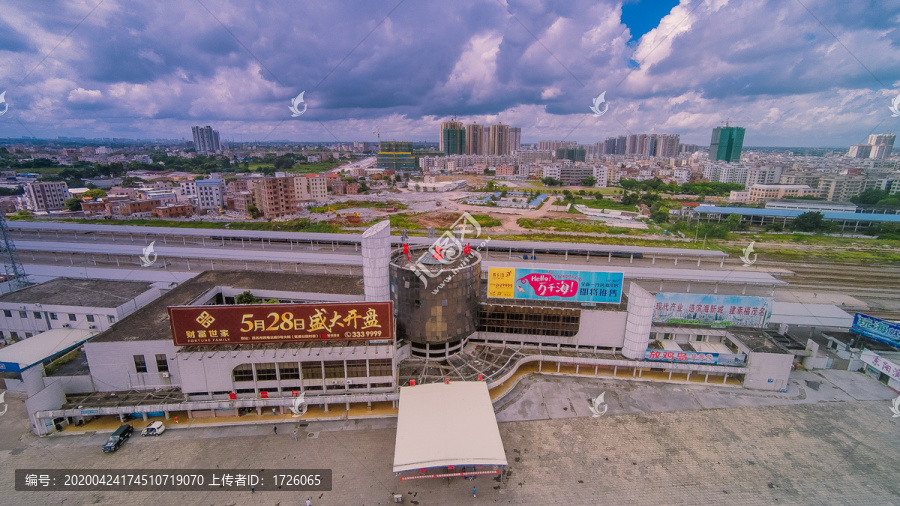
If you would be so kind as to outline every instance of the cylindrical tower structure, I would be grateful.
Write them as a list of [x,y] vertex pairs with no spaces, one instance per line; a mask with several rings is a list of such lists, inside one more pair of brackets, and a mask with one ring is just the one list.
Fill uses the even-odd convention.
[[396,314],[397,328],[397,338],[411,342],[411,352],[413,356],[428,358],[446,357],[461,351],[466,341],[477,329],[481,260],[480,253],[470,249],[445,250],[459,253],[456,258],[450,259],[425,247],[410,248],[408,254],[402,250],[395,251],[390,261],[390,291]]
[[633,282],[629,286],[624,344],[622,351],[623,356],[633,360],[643,360],[649,343],[655,301],[655,297],[649,292]]

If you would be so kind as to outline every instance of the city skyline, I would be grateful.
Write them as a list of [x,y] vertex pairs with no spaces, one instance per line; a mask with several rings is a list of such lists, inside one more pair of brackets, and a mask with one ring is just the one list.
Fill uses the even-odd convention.
[[[833,0],[804,6],[759,0],[711,5],[685,0],[670,9],[643,9],[644,1],[539,5],[462,3],[451,5],[398,4],[374,12],[343,3],[322,9],[292,4],[289,11],[238,5],[165,4],[105,2],[96,6],[63,1],[39,13],[12,4],[5,11],[0,87],[9,108],[0,118],[0,138],[181,138],[192,125],[211,125],[225,142],[376,140],[375,127],[384,139],[438,142],[439,124],[453,120],[487,126],[500,123],[521,127],[521,144],[564,138],[586,145],[614,136],[643,132],[679,134],[682,142],[707,146],[711,130],[728,122],[746,128],[745,146],[835,147],[862,144],[873,132],[893,132],[898,121],[887,108],[900,91],[893,77],[900,69],[896,40],[900,5],[848,6]],[[608,110],[599,117],[589,110],[594,100],[604,92]],[[289,106],[300,96],[303,114],[293,118]],[[776,23],[746,23],[742,19],[777,19]]]

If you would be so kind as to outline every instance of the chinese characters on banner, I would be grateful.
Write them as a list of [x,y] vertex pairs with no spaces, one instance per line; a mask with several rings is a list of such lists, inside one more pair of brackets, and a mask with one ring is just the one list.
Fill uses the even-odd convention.
[[895,346],[900,346],[900,323],[895,323],[860,313],[856,313],[851,328],[852,331],[875,340]]
[[689,363],[716,364],[718,355],[717,353],[707,353],[681,352],[657,350],[651,350],[647,349],[645,353],[645,360],[658,361],[663,361]]
[[701,353],[684,351],[674,351],[656,350],[648,349],[645,353],[645,360],[652,361],[663,361],[681,363],[694,363],[712,365],[745,366],[746,362],[746,354]]
[[556,300],[578,302],[611,303],[619,303],[621,299],[623,278],[623,273],[575,271],[564,271],[504,268],[491,267],[489,270],[488,297],[525,299],[530,300]]
[[658,293],[656,297],[653,318],[654,322],[686,323],[693,324],[711,324],[753,327],[760,327],[764,326],[772,312],[772,298],[741,296],[729,296],[677,293]]
[[900,366],[893,362],[869,350],[864,350],[860,355],[860,359],[871,367],[895,380],[900,381]]
[[174,342],[176,346],[252,344],[275,342],[297,342],[327,340],[382,340],[393,339],[393,315],[391,302],[363,302],[359,303],[290,304],[238,305],[174,307],[168,308]]

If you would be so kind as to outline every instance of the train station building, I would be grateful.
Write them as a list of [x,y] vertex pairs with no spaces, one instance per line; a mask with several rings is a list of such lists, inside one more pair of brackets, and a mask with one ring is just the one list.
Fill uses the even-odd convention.
[[441,383],[480,382],[491,388],[502,384],[522,370],[712,384],[768,390],[785,390],[794,362],[809,349],[785,336],[790,326],[772,320],[778,313],[771,294],[776,278],[737,272],[725,283],[729,271],[645,269],[598,265],[575,271],[535,262],[527,268],[512,262],[482,262],[481,253],[491,241],[469,223],[434,240],[433,246],[392,245],[386,221],[363,234],[361,276],[272,273],[215,270],[205,272],[174,287],[83,344],[86,381],[45,380],[45,386],[28,408],[37,434],[48,434],[60,423],[83,424],[98,416],[151,417],[186,412],[188,417],[239,416],[244,413],[301,414],[306,406],[346,409],[402,402],[401,388]]

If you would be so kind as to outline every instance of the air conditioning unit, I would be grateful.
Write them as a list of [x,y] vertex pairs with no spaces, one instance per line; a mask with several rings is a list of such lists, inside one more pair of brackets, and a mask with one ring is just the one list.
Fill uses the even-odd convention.
[[170,373],[168,372],[162,372],[162,374],[161,374],[163,378],[168,378],[170,377]]
[[98,327],[95,325],[91,325],[90,324],[89,329],[95,329]]
[[61,326],[64,328],[69,328],[71,324],[65,323]]

